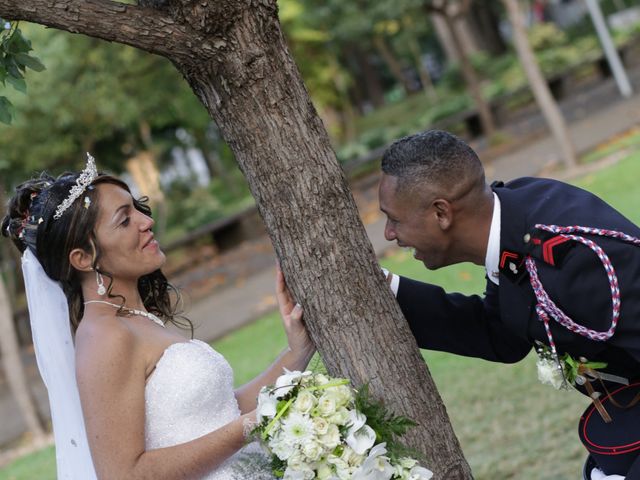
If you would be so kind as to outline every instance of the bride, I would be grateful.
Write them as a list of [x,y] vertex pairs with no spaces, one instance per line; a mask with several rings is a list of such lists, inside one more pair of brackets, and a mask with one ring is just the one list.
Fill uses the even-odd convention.
[[23,270],[38,364],[50,396],[59,479],[195,479],[272,478],[256,446],[247,444],[247,434],[255,420],[256,399],[261,386],[274,383],[283,369],[304,370],[315,350],[302,323],[302,307],[293,303],[280,269],[277,274],[277,295],[289,346],[262,375],[234,391],[232,370],[223,357],[200,340],[186,340],[173,330],[164,328],[166,323],[185,324],[176,311],[177,296],[160,270],[166,258],[154,237],[149,207],[133,198],[126,184],[114,177],[98,173],[93,159],[88,155],[87,167],[82,172],[65,174],[56,179],[44,174],[18,186],[2,224],[3,235],[11,237],[23,254]]

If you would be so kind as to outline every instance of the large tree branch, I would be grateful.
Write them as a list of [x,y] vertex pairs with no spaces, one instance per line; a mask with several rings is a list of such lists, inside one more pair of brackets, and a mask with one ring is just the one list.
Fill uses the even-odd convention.
[[[31,0],[27,2],[23,0],[0,0],[0,18],[12,20],[23,20],[40,24],[74,33],[81,33],[86,35],[129,45],[159,55],[175,58],[181,54],[188,55],[199,42],[197,33],[184,24],[177,23],[166,11],[147,8],[106,0]],[[183,52],[177,51],[176,46],[182,46]]]

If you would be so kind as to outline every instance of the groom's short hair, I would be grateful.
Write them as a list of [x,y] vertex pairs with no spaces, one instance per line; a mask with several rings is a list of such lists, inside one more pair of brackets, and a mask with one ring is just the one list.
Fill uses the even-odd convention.
[[468,192],[477,188],[484,189],[485,181],[483,166],[474,150],[463,141],[454,135],[444,131],[436,130],[430,130],[402,138],[393,143],[383,154],[382,163],[382,171],[387,175],[398,177],[397,194],[401,191],[404,193],[427,188],[435,191],[454,195]]

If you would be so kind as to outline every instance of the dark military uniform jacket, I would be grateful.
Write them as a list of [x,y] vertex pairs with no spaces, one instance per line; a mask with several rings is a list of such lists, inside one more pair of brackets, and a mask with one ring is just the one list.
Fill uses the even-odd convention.
[[[610,328],[612,312],[611,288],[601,261],[591,249],[574,241],[565,242],[551,241],[553,236],[536,229],[534,224],[575,225],[615,230],[640,238],[640,228],[596,196],[579,188],[553,180],[533,178],[521,178],[508,183],[491,185],[501,202],[500,259],[516,263],[517,269],[500,268],[499,286],[488,280],[484,296],[447,293],[440,287],[404,278],[400,279],[397,299],[421,348],[443,351],[505,363],[517,362],[526,356],[536,340],[548,345],[546,332],[535,311],[536,299],[521,260],[528,253],[535,258],[541,282],[553,301],[576,323],[597,331],[606,331]],[[575,358],[584,357],[591,361],[607,362],[606,372],[632,379],[640,379],[640,248],[616,239],[582,235],[594,240],[608,255],[618,277],[621,295],[621,312],[615,335],[607,341],[595,341],[572,332],[550,319],[550,326],[559,354],[567,352]]]

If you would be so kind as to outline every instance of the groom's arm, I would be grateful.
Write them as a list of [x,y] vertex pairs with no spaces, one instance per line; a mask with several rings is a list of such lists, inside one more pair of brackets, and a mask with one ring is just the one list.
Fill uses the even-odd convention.
[[514,363],[525,357],[532,347],[529,342],[507,330],[500,320],[498,287],[488,281],[484,299],[477,295],[468,296],[456,293],[446,293],[441,287],[398,276],[397,299],[420,348],[445,351],[461,355],[506,363]]

